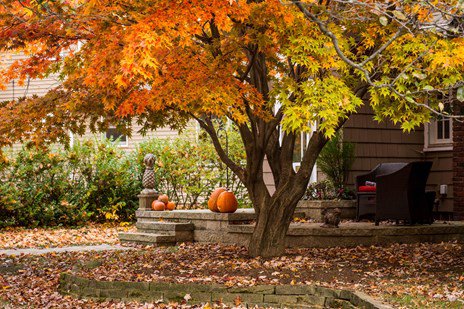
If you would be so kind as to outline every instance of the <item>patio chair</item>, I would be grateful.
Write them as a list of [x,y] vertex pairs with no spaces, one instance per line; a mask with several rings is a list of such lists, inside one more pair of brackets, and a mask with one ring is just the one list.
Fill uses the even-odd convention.
[[376,183],[376,176],[385,174],[389,174],[399,170],[408,164],[406,163],[381,163],[368,173],[360,175],[356,177],[357,205],[357,215],[356,217],[358,222],[362,218],[368,217],[373,219],[375,217],[376,209],[376,196],[377,186],[365,186],[366,182]]
[[[428,161],[419,161],[408,163],[383,163],[379,165],[369,173],[357,177],[356,181],[358,196],[358,221],[362,215],[368,214],[374,217],[376,226],[382,220],[394,220],[398,222],[402,220],[406,223],[412,224],[419,223],[426,223],[431,224],[433,221],[432,209],[435,196],[435,192],[425,192],[425,187],[432,163]],[[373,189],[366,190],[365,181],[375,182]]]

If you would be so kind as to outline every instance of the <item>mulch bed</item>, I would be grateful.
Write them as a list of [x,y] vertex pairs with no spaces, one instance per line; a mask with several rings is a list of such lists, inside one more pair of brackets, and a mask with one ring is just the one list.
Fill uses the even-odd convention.
[[[56,293],[59,273],[65,271],[71,271],[80,276],[100,280],[147,281],[209,284],[214,283],[224,284],[228,286],[251,286],[261,284],[316,284],[329,287],[363,291],[377,298],[387,300],[399,307],[434,308],[444,306],[451,308],[464,307],[464,245],[450,242],[438,244],[423,244],[393,245],[385,247],[369,247],[289,250],[286,256],[272,259],[252,258],[247,257],[245,248],[230,246],[195,244],[182,244],[176,247],[144,247],[139,250],[114,252],[49,254],[41,256],[0,257],[0,265],[11,265],[0,269],[0,298],[13,306],[18,306],[55,307],[61,308],[70,307],[115,308],[119,306],[131,308],[143,308],[150,305],[111,302],[99,303],[87,300],[78,300]],[[170,304],[175,307],[181,304]]]

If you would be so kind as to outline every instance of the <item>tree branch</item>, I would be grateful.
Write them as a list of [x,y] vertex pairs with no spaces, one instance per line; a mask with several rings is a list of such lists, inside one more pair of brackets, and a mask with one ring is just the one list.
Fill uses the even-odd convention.
[[196,116],[192,113],[190,113],[190,116],[193,117],[208,134],[209,135],[218,154],[221,159],[237,176],[244,184],[245,182],[245,173],[244,169],[231,159],[226,153],[219,140],[217,133],[211,120],[207,117],[203,120]]

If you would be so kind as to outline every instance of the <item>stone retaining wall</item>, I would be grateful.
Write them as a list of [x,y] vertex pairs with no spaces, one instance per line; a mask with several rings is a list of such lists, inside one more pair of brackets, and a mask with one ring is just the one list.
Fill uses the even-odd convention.
[[207,285],[197,284],[183,284],[148,282],[117,282],[92,280],[72,275],[64,272],[60,277],[59,289],[61,293],[82,297],[104,299],[174,302],[181,302],[188,299],[187,304],[193,304],[221,302],[230,305],[239,303],[245,305],[257,305],[261,307],[279,308],[281,307],[292,308],[376,308],[383,309],[392,308],[371,298],[363,293],[344,290],[334,290],[317,286],[300,286],[284,285],[280,286],[266,285],[247,287],[230,287],[214,284]]
[[[464,242],[464,222],[454,222],[447,224],[443,224],[435,223],[431,225],[398,226],[394,225],[386,225],[376,226],[372,223],[361,223],[342,223],[339,228],[321,228],[319,223],[291,224],[287,233],[286,242],[286,247],[316,247],[320,248],[331,247],[355,247],[361,245],[365,246],[378,245],[386,245],[396,243],[409,243],[432,242],[453,241]],[[228,234],[243,238],[244,234],[249,236],[244,239],[249,239],[254,229],[254,225],[230,225],[228,228]]]
[[305,214],[305,218],[310,218],[320,222],[323,221],[323,215],[325,210],[332,210],[338,207],[341,211],[341,219],[356,219],[356,200],[301,200],[298,204],[296,210]]

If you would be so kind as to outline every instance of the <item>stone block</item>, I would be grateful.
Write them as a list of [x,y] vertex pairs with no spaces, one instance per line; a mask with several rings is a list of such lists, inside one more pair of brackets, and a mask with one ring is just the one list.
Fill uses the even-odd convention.
[[74,283],[72,283],[69,287],[68,292],[74,294],[79,294],[79,293],[81,290],[83,288],[78,285]]
[[286,295],[295,295],[302,294],[300,295],[311,294],[315,294],[315,287],[310,285],[283,285],[279,286],[275,286],[275,294]]
[[321,309],[325,307],[318,305],[296,304],[288,303],[287,303],[285,303],[281,305],[281,308],[290,309]]
[[119,299],[126,298],[127,296],[127,292],[126,290],[116,289],[101,289],[100,292],[100,297],[102,298],[115,299]]
[[315,294],[319,296],[329,297],[336,298],[340,298],[340,290],[336,290],[319,286],[315,286]]
[[151,209],[151,204],[154,203],[152,202],[158,198],[158,194],[156,192],[153,192],[149,193],[142,193],[137,196],[139,199],[139,210],[142,211],[150,211]]
[[191,292],[187,290],[183,291],[175,291],[171,290],[173,291],[164,291],[163,296],[163,297],[165,301],[174,302],[179,302],[184,301],[187,295],[191,296],[190,297],[188,301],[189,302],[196,302],[194,303],[202,302],[206,303],[207,302],[211,302],[211,293],[207,292]]
[[94,281],[93,286],[94,284],[95,288],[104,289],[112,289],[113,287],[113,281]]
[[362,292],[353,292],[352,295],[350,302],[354,305],[358,307],[369,309],[392,309],[393,307],[389,305],[381,303],[381,302],[377,300]]
[[149,283],[147,282],[127,282],[119,281],[115,281],[112,283],[112,287],[115,289],[132,289],[132,290],[136,289],[142,291],[148,291],[149,289]]
[[212,293],[212,302],[221,301],[227,304],[231,304],[235,303],[235,302],[238,298],[243,305],[243,303],[252,304],[262,303],[264,302],[263,298],[263,294],[240,293],[239,293]]
[[61,273],[59,279],[59,281],[60,283],[71,282],[73,278],[73,276],[72,276],[68,273]]
[[150,282],[149,287],[149,291],[162,291],[189,292],[187,293],[194,292],[227,292],[227,287],[217,284],[208,284],[210,285],[202,284],[178,284],[170,283]]
[[89,280],[85,278],[79,277],[74,277],[73,282],[74,283],[80,287],[83,288],[88,286],[89,284]]
[[265,294],[274,294],[275,292],[275,286],[267,285],[256,285],[258,286],[240,287],[232,287],[227,289],[227,292],[232,293],[244,293]]
[[163,293],[161,292],[157,292],[142,290],[134,289],[131,289],[127,290],[127,298],[132,299],[136,299],[144,301],[155,301],[161,299],[163,299]]
[[119,233],[119,240],[122,242],[130,242],[150,244],[175,244],[176,240],[174,235],[163,235],[151,233],[150,233],[131,232],[133,233]]
[[325,297],[321,296],[309,295],[308,294],[304,295],[266,295],[268,294],[264,295],[264,302],[268,303],[289,304],[294,304],[313,305],[324,306],[325,302]]
[[151,230],[162,231],[190,231],[194,230],[194,225],[190,222],[161,222],[145,221],[139,220],[136,224],[137,229]]
[[176,230],[175,235],[176,242],[190,242],[194,241],[194,238],[193,231],[177,231]]
[[89,287],[81,289],[79,295],[83,297],[100,297],[100,290],[94,288]]
[[339,294],[339,298],[343,300],[350,300],[352,296],[352,292],[347,290],[340,290]]
[[332,209],[339,208],[341,211],[341,219],[354,219],[356,216],[356,200],[301,200],[296,208],[295,212],[303,212],[305,217],[314,219],[318,221],[323,221],[323,212],[327,209]]
[[331,308],[350,309],[356,309],[357,307],[352,304],[351,303],[349,300],[337,299],[327,299],[326,302],[325,306]]

